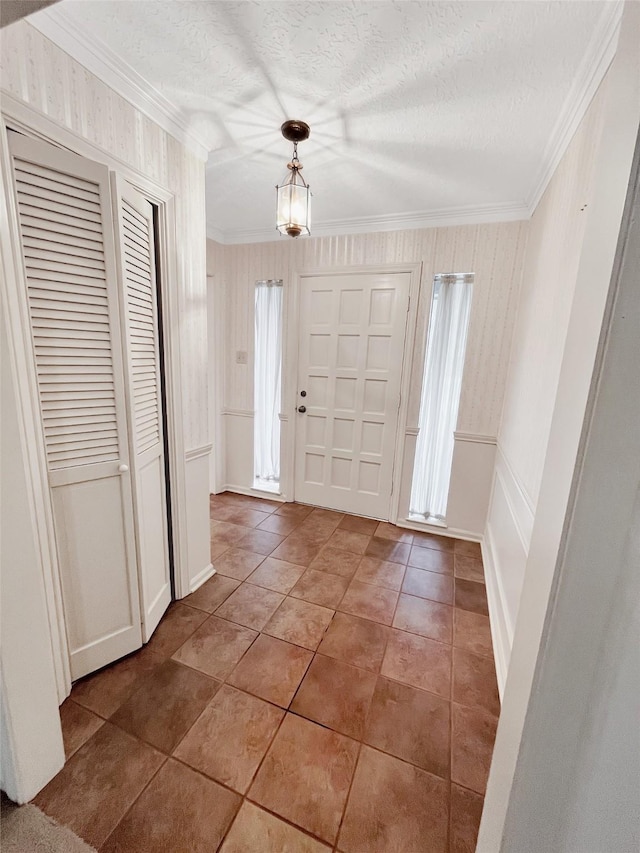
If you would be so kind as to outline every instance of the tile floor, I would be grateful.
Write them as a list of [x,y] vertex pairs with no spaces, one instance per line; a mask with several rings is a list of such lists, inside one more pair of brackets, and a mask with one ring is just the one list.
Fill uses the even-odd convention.
[[34,801],[49,815],[68,826],[102,853],[149,853],[157,851],[244,853],[408,853],[474,850],[499,709],[480,550],[475,544],[400,529],[392,525],[295,504],[283,504],[225,493],[211,498],[212,559],[219,573],[189,597],[171,606],[149,644],[137,653],[75,684],[61,711],[68,763]]

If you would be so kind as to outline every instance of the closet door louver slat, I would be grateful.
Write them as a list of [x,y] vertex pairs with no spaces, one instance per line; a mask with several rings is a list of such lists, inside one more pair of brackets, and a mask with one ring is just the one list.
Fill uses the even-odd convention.
[[130,402],[130,428],[135,450],[132,456],[134,498],[138,516],[138,554],[142,581],[143,637],[148,639],[170,601],[171,593],[166,504],[158,316],[158,301],[155,263],[153,209],[150,204],[131,187],[123,182],[113,181],[118,200],[119,232],[119,256],[122,291],[125,295],[124,315]]
[[[52,241],[36,235],[44,235],[51,210],[71,209],[67,199],[74,185],[54,170],[38,166],[36,175],[28,171],[31,164],[25,163],[16,167],[15,176],[19,216],[28,215],[30,224],[27,234],[23,236],[24,260],[27,281],[29,306],[34,336],[35,359],[43,411],[43,423],[49,470],[119,459],[118,435],[114,429],[105,433],[104,440],[84,441],[85,425],[77,420],[80,406],[73,406],[76,392],[87,400],[100,401],[101,417],[111,424],[115,421],[115,400],[109,312],[103,241],[88,240],[93,231],[87,229],[84,246],[75,246],[73,237],[65,240],[65,234],[57,234],[54,243],[62,248],[51,252]],[[80,229],[84,210],[90,223],[100,225],[100,206],[87,198],[100,200],[99,187],[93,187],[86,181],[78,181],[83,187],[82,198],[74,197],[73,205]],[[93,287],[76,286],[71,294],[59,284],[69,274],[90,276]],[[86,357],[99,356],[101,365],[99,372],[87,364]],[[66,440],[63,444],[57,438],[60,427],[64,428]],[[41,274],[44,269],[53,274],[44,279]],[[79,340],[83,341],[82,351],[75,349]],[[65,405],[55,406],[56,401]]]
[[71,677],[75,680],[124,656],[142,646],[142,634],[129,447],[112,205],[108,168],[54,146],[8,130],[25,287],[25,307],[30,324],[35,379],[39,398],[44,455],[48,473],[49,491]]
[[128,328],[132,354],[130,365],[130,373],[133,384],[133,404],[135,428],[134,432],[137,452],[142,453],[160,443],[160,390],[158,386],[158,360],[154,296],[155,287],[149,259],[144,266],[140,259],[143,253],[131,251],[132,233],[145,235],[147,243],[144,254],[150,259],[148,223],[125,197],[122,201],[123,223],[123,262],[128,300]]

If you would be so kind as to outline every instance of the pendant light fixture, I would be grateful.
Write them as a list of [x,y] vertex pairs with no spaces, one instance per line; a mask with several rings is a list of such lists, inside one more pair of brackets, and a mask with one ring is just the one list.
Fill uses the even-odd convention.
[[293,143],[293,155],[291,161],[286,165],[289,171],[283,183],[276,186],[276,226],[279,233],[293,237],[310,235],[310,188],[300,173],[303,167],[298,159],[297,146],[299,142],[308,139],[310,132],[310,128],[305,122],[298,120],[288,120],[282,124],[281,131],[284,138]]

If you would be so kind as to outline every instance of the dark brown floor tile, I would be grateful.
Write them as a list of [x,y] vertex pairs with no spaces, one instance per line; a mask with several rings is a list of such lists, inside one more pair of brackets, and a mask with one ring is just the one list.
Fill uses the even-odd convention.
[[220,506],[215,506],[210,508],[210,518],[217,521],[221,521],[252,528],[269,518],[269,514],[247,507],[230,504]]
[[211,613],[240,585],[240,581],[219,574],[215,574],[194,592],[182,600],[192,607]]
[[372,536],[374,533],[378,524],[378,520],[350,515],[345,515],[338,527],[340,529],[350,530]]
[[248,578],[249,583],[284,594],[290,591],[305,571],[305,567],[269,556]]
[[211,496],[210,503],[211,506],[221,503],[231,504],[267,513],[274,513],[282,504],[278,501],[270,499],[237,493],[226,492],[219,495]]
[[273,550],[285,539],[285,536],[270,532],[263,529],[254,529],[238,542],[238,547],[266,556],[270,555]]
[[107,721],[72,757],[55,777],[34,799],[35,805],[56,821],[68,827],[92,846],[99,847],[115,827],[161,765],[165,758],[153,748],[137,740]]
[[313,507],[307,505],[295,503],[282,503],[274,513],[277,515],[296,520],[297,523],[301,523],[305,518],[313,512]]
[[363,745],[338,841],[338,848],[345,853],[446,853],[449,810],[449,784],[442,779],[393,757]]
[[331,848],[265,811],[249,801],[245,800],[221,848],[219,853],[330,853]]
[[484,584],[485,580],[483,565],[482,560],[467,556],[460,555],[455,553],[455,564],[454,571],[455,577],[477,582]]
[[490,766],[497,724],[497,717],[477,708],[470,708],[452,703],[452,754],[451,777],[453,781],[484,796]]
[[222,542],[217,542],[211,541],[210,546],[210,559],[213,565],[215,560],[219,557],[230,547],[228,543]]
[[216,611],[216,616],[258,631],[262,629],[285,598],[282,594],[247,583],[243,583]]
[[105,718],[110,717],[138,686],[141,680],[162,662],[163,658],[156,654],[148,651],[146,647],[113,664],[76,682],[72,689],[71,698],[84,707]]
[[340,605],[341,611],[387,625],[391,624],[399,593],[394,590],[353,580],[350,585]]
[[486,591],[484,584],[458,578],[455,578],[455,604],[456,608],[478,613],[482,615],[488,616],[488,605]]
[[409,558],[411,547],[409,544],[395,542],[391,540],[379,538],[374,536],[370,541],[365,552],[366,556],[369,556],[402,564],[406,564]]
[[466,540],[456,539],[454,545],[454,554],[481,560],[482,560],[481,549],[480,543],[468,541]]
[[376,684],[376,675],[331,658],[316,654],[291,704],[292,711],[341,733],[357,739],[362,737],[367,714]]
[[451,670],[452,650],[450,646],[419,636],[391,628],[391,633],[380,673],[385,677],[432,692],[449,700],[451,692]]
[[69,697],[63,703],[60,707],[60,714],[66,761],[100,728],[105,720],[79,705]]
[[311,650],[315,650],[319,644],[334,614],[333,610],[304,601],[287,597],[277,610],[264,628],[264,633]]
[[147,677],[133,694],[116,712],[111,718],[111,722],[163,752],[170,753],[179,742],[220,687],[220,683],[201,673],[167,659]]
[[430,638],[445,643],[452,643],[453,608],[441,603],[408,595],[402,593],[399,599],[393,623],[394,627]]
[[337,611],[319,647],[318,652],[331,657],[377,673],[380,669],[384,654],[390,629],[383,625]]
[[313,653],[298,646],[261,634],[235,668],[228,679],[229,683],[268,701],[284,707],[288,707],[313,657]]
[[344,517],[344,514],[338,511],[318,507],[314,507],[309,518],[314,522],[320,521],[324,523],[332,523],[334,528],[337,528]]
[[455,544],[458,540],[448,537],[421,531],[414,531],[414,545],[421,547],[435,549],[447,552],[453,552],[455,548]]
[[415,568],[443,574],[453,575],[454,569],[454,557],[453,553],[426,547],[421,547],[414,545],[411,549],[408,564]]
[[146,647],[147,651],[158,655],[164,658],[170,657],[197,629],[208,617],[207,613],[178,602],[172,602],[157,627]]
[[325,547],[319,553],[309,566],[314,570],[341,576],[350,579],[355,573],[362,558],[359,555],[329,547]]
[[310,546],[321,547],[331,538],[336,528],[335,522],[329,519],[315,518],[311,516],[301,523],[292,534],[292,538],[306,541]]
[[174,753],[176,757],[212,778],[241,793],[246,792],[261,761],[269,746],[285,712],[268,703],[225,684],[198,719]]
[[472,707],[479,707],[497,716],[500,712],[500,703],[494,663],[490,658],[484,657],[462,649],[455,648],[453,654],[453,679],[452,700],[460,704]]
[[380,522],[377,527],[374,534],[376,537],[386,539],[397,542],[412,544],[413,540],[413,533],[409,531],[387,522]]
[[173,656],[175,660],[200,671],[215,678],[223,679],[228,675],[257,636],[257,632],[226,621],[212,615]]
[[310,541],[309,537],[302,535],[296,531],[290,536],[273,551],[271,557],[301,566],[308,567],[320,551],[321,545]]
[[367,547],[370,540],[370,535],[343,529],[337,529],[328,540],[327,546],[357,554],[363,555]]
[[405,593],[451,605],[453,604],[454,586],[453,578],[447,575],[415,568],[408,566],[401,589]]
[[169,760],[149,785],[101,850],[101,853],[157,853],[161,851],[186,851],[193,853],[210,853],[217,848],[237,813],[241,800],[239,796],[174,760]]
[[258,526],[257,530],[273,533],[285,537],[295,530],[299,523],[295,518],[291,518],[274,513]]
[[397,591],[401,588],[406,567],[400,564],[365,556],[361,561],[354,579],[363,582],[392,589]]
[[349,584],[348,579],[340,576],[308,569],[302,576],[290,592],[291,597],[299,598],[326,607],[334,609],[338,606]]
[[250,799],[330,843],[335,841],[356,762],[359,747],[355,741],[288,712],[249,792]]
[[227,544],[227,546],[235,545],[250,532],[250,528],[222,521],[211,520],[210,524],[211,540],[211,544]]
[[262,563],[265,558],[263,555],[254,553],[237,547],[231,547],[221,557],[216,560],[215,565],[216,570],[219,574],[242,581],[246,580],[249,575]]
[[410,762],[440,777],[448,779],[450,768],[450,704],[447,700],[424,691],[379,676],[371,705],[363,740],[370,745]]
[[491,633],[489,620],[487,616],[455,608],[454,613],[454,646],[482,655],[493,658]]
[[475,853],[476,849],[478,832],[482,813],[484,798],[480,795],[452,783],[451,790],[451,816],[449,853]]

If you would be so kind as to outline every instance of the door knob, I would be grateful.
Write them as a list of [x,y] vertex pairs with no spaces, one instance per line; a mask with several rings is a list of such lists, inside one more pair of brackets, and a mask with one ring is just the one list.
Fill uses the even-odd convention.
[[121,473],[125,473],[129,471],[129,466],[123,463],[118,466],[118,472]]
[[303,405],[302,405],[298,407],[297,411],[300,413],[305,413],[306,411],[306,407]]

